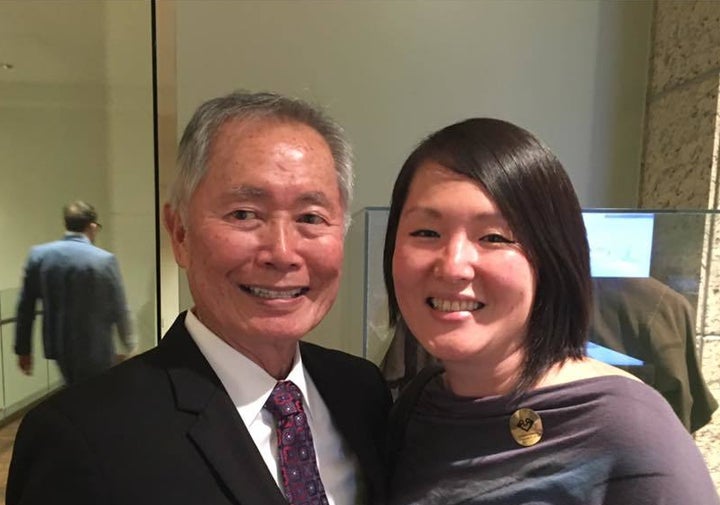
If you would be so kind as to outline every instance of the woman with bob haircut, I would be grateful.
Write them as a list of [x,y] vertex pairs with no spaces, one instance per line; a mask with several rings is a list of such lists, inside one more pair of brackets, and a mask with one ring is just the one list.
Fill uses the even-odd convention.
[[389,299],[389,316],[398,338],[409,332],[441,365],[425,368],[402,392],[391,415],[392,504],[599,505],[720,504],[703,458],[689,435],[660,394],[622,370],[587,357],[585,351],[592,299],[588,243],[579,203],[566,172],[554,154],[530,132],[503,120],[475,117],[433,132],[413,151],[401,169],[394,186],[384,251],[384,276]]

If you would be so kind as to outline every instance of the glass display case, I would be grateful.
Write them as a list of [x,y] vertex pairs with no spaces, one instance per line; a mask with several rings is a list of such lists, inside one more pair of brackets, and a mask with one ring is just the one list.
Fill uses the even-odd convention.
[[[595,284],[608,284],[601,279],[638,279],[634,281],[617,282],[621,284],[648,284],[639,279],[653,279],[682,296],[690,304],[693,314],[693,323],[696,328],[695,341],[700,352],[705,339],[720,334],[720,308],[714,303],[717,289],[720,285],[720,271],[713,269],[713,238],[718,233],[715,222],[720,214],[714,211],[662,211],[606,209],[587,209],[583,211],[591,250],[591,268]],[[345,279],[340,302],[343,306],[343,326],[358,344],[361,355],[377,362],[383,357],[390,337],[387,326],[387,303],[383,279],[382,266],[383,247],[389,209],[384,207],[367,207],[356,213],[346,239]]]
[[[717,341],[720,330],[720,271],[715,244],[718,240],[718,213],[713,211],[668,211],[601,209],[588,209],[583,212],[590,244],[594,294],[594,305],[588,352],[591,356],[626,369],[663,392],[680,397],[708,395],[700,368],[700,358],[706,345]],[[353,351],[382,366],[393,340],[393,332],[388,328],[387,301],[383,278],[382,255],[388,216],[388,208],[372,207],[356,212],[347,236],[344,281],[339,299],[342,334],[353,341]],[[689,410],[702,403],[696,398],[676,399]]]

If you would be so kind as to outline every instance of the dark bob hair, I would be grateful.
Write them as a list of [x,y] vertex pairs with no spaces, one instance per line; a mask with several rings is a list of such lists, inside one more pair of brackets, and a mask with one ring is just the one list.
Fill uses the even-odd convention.
[[588,243],[580,206],[569,177],[556,157],[543,143],[529,132],[506,121],[488,118],[473,118],[451,125],[432,134],[420,143],[405,162],[394,184],[385,241],[383,265],[389,304],[389,321],[399,334],[409,331],[400,313],[394,287],[392,265],[399,221],[412,181],[419,168],[427,162],[436,162],[451,171],[477,182],[489,195],[501,211],[536,272],[537,284],[525,342],[525,360],[514,390],[519,392],[531,388],[550,367],[567,359],[578,359],[584,356],[592,301]]

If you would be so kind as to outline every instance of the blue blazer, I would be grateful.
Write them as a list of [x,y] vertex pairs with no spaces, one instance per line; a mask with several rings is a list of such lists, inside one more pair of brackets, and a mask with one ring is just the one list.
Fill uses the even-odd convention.
[[66,378],[68,370],[73,378],[93,375],[111,366],[115,355],[112,330],[116,324],[120,336],[129,348],[134,346],[128,309],[115,255],[93,245],[85,235],[67,232],[63,239],[33,247],[27,260],[22,287],[18,302],[15,347],[16,355],[26,355],[31,353],[31,337],[37,299],[41,299],[43,306],[43,338],[45,358],[56,360]]

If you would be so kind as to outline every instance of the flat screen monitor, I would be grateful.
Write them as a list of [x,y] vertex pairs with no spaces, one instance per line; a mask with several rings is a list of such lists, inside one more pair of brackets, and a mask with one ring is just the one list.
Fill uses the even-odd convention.
[[584,211],[583,216],[590,248],[591,272],[592,277],[623,277],[642,278],[650,276],[650,268],[653,236],[654,214],[637,212],[629,213],[593,211]]

